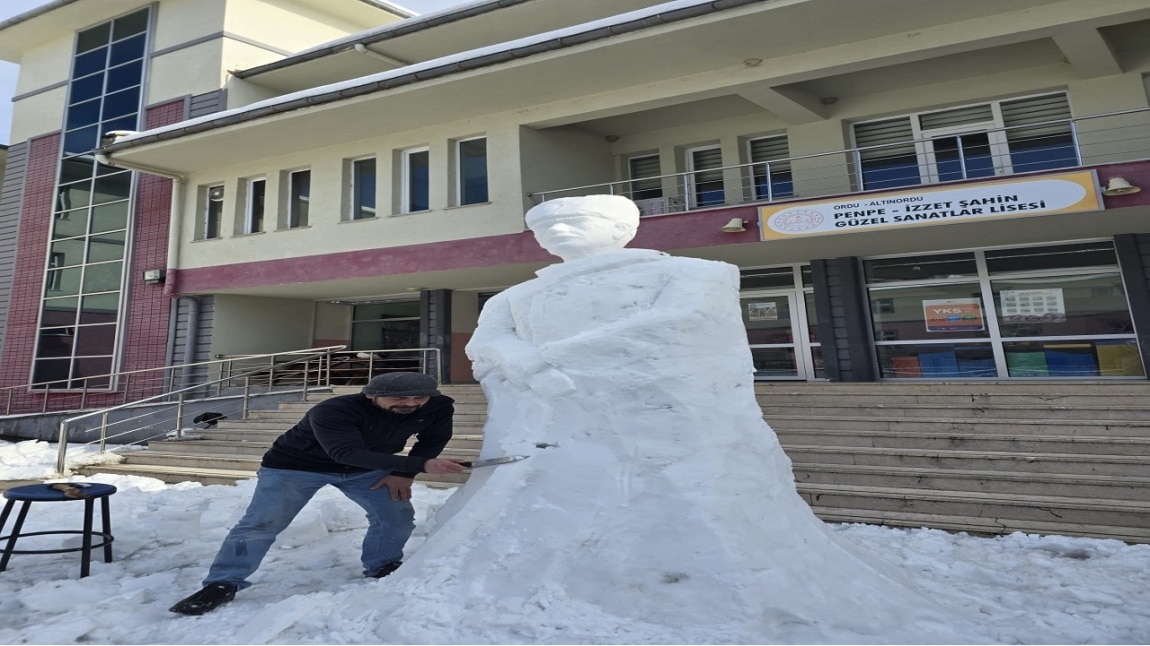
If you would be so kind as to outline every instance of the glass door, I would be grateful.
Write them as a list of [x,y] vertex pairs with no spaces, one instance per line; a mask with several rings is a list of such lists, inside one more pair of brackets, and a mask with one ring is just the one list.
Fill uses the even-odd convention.
[[810,363],[810,348],[807,340],[805,307],[797,307],[796,295],[793,291],[783,292],[761,292],[743,293],[740,298],[743,321],[747,331],[755,370],[755,378],[761,380],[808,380],[814,378],[813,369]]

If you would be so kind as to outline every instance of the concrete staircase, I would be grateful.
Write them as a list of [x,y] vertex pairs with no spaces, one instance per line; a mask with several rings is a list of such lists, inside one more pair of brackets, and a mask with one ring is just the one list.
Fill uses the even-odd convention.
[[[888,383],[858,384],[778,382],[757,384],[756,391],[765,415],[793,463],[798,492],[824,520],[989,533],[1030,532],[1113,538],[1150,544],[1150,382],[1070,382]],[[313,395],[308,402],[281,404],[280,410],[255,412],[249,420],[223,420],[215,430],[198,432],[201,439],[153,441],[145,451],[127,453],[123,464],[92,467],[90,471],[130,473],[175,482],[229,483],[254,475],[260,457],[271,441],[324,395]],[[457,400],[456,435],[443,457],[472,457],[478,453],[487,405],[478,386],[444,386],[444,392]],[[450,487],[464,478],[423,474],[420,482]]]

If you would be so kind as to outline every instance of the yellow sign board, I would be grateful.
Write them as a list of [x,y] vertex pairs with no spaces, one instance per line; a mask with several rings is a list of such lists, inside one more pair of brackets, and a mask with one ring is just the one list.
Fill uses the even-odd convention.
[[812,202],[792,202],[761,207],[759,211],[760,238],[765,241],[800,237],[872,231],[993,219],[1001,219],[1102,210],[1103,206],[1095,170],[1036,176],[1029,176],[975,184],[951,185],[897,192],[866,193],[835,200]]

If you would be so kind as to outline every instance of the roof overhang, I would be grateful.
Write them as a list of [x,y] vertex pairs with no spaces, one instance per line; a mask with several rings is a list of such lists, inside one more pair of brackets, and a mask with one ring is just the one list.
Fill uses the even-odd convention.
[[[466,53],[290,95],[131,136],[104,149],[114,160],[182,175],[310,150],[317,150],[374,137],[530,107],[586,104],[588,97],[638,87],[678,86],[690,78],[700,90],[632,99],[634,103],[615,107],[621,114],[739,93],[734,84],[706,86],[717,71],[731,72],[745,68],[744,60],[764,59],[758,82],[770,89],[829,76],[1049,37],[1067,24],[1094,24],[1147,18],[1150,6],[1120,11],[1062,0],[1019,0],[1004,10],[999,0],[972,0],[951,4],[945,16],[939,15],[940,5],[912,0],[878,0],[886,10],[875,13],[873,5],[852,0],[727,0],[721,3],[675,2],[659,7],[685,10],[682,20],[674,20],[669,10],[625,23],[590,22],[584,31],[569,29]],[[564,125],[564,118],[541,118],[526,125],[545,127]],[[1029,27],[1012,24],[994,28],[1006,12]],[[581,112],[565,123],[577,123],[603,115]],[[795,28],[818,22],[818,31]],[[927,34],[912,43],[904,34]],[[1034,11],[1038,7],[1058,7],[1058,12]]]

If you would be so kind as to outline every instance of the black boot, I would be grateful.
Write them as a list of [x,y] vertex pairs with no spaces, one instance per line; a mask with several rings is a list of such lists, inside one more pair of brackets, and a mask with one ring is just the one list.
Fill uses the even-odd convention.
[[234,599],[238,586],[228,583],[212,583],[206,585],[203,589],[177,603],[168,610],[172,612],[187,615],[201,615],[215,609],[219,606]]
[[382,578],[387,576],[393,572],[401,566],[402,561],[397,561],[386,564],[376,571],[367,575],[368,578]]

